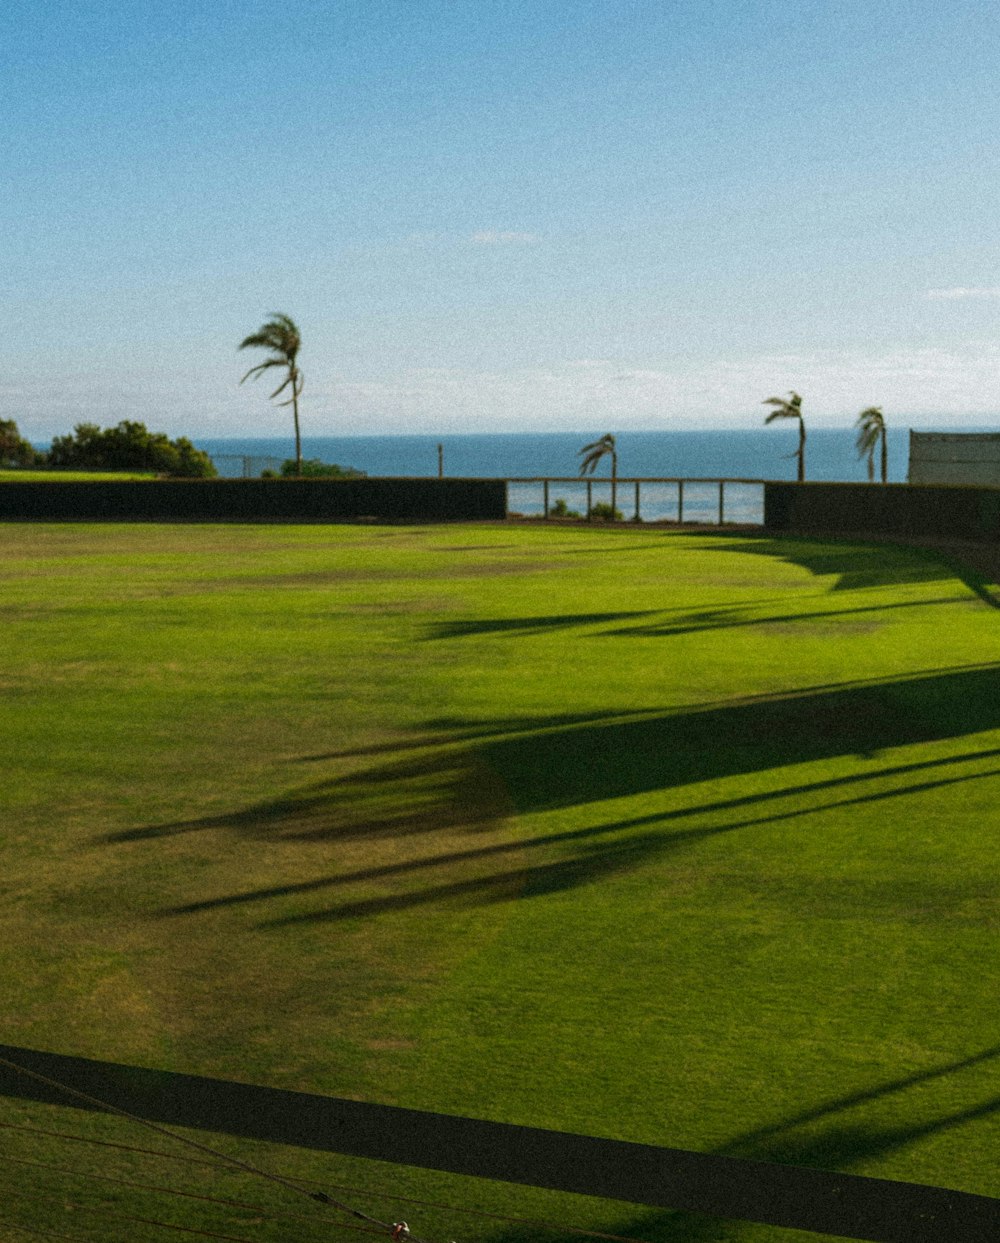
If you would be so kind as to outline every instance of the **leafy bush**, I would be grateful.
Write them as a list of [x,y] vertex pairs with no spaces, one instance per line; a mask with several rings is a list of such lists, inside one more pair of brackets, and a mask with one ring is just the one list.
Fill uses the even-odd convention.
[[55,438],[47,457],[47,464],[53,468],[100,471],[151,471],[161,475],[186,478],[215,478],[217,473],[209,456],[183,437],[170,441],[164,433],[150,433],[142,422],[122,421],[116,427],[103,430],[96,425],[85,423],[76,425],[73,434]]
[[35,464],[39,456],[31,444],[21,438],[15,420],[0,420],[0,467],[29,467]]
[[592,519],[614,521],[623,521],[623,512],[616,508],[612,508],[611,504],[606,502],[601,502],[594,504],[591,508],[590,515]]
[[550,516],[564,518],[580,518],[580,512],[569,509],[565,498],[557,498],[549,509]]
[[328,464],[316,459],[306,459],[301,462],[301,473],[294,458],[283,462],[280,471],[282,477],[326,478],[365,478],[367,473],[351,467],[345,467],[335,464]]

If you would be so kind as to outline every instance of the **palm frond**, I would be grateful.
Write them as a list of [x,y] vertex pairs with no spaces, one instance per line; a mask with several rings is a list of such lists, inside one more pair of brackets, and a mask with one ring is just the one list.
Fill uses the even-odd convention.
[[240,381],[240,385],[248,378],[253,375],[255,379],[266,370],[272,367],[285,365],[285,360],[278,358],[271,358],[262,363],[250,368]]
[[270,395],[270,399],[274,399],[286,388],[291,384],[292,386],[292,396],[288,402],[280,403],[281,405],[290,404],[301,394],[303,385],[303,377],[301,372],[296,368],[291,368],[288,375],[279,387]]
[[599,451],[602,453],[613,451],[615,447],[615,438],[609,432],[596,441],[584,446],[578,453],[584,454],[593,451]]
[[859,431],[856,440],[856,446],[859,457],[862,457],[872,451],[878,443],[879,435],[878,429],[874,427],[862,427]]
[[798,393],[793,390],[789,394],[787,398],[775,397],[769,397],[760,404],[771,405],[784,410],[789,414],[797,417],[801,411],[802,398]]
[[885,421],[880,407],[870,407],[860,413],[856,421],[857,435],[856,445],[860,457],[872,451],[885,431]]
[[585,456],[580,468],[580,474],[593,473],[601,459],[609,453],[612,457],[613,465],[616,460],[616,443],[613,434],[607,433],[596,441],[586,445],[577,452]]
[[254,333],[246,337],[238,348],[256,347],[269,348],[293,358],[302,343],[299,329],[289,316],[272,312],[272,318]]

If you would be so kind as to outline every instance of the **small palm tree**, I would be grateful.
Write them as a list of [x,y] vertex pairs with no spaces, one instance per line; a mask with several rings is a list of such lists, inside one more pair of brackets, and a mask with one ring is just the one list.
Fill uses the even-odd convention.
[[805,477],[805,452],[806,432],[801,410],[802,397],[797,393],[791,390],[788,398],[773,397],[766,399],[762,404],[776,407],[765,419],[765,424],[769,424],[778,419],[793,418],[798,420],[799,428],[799,445],[793,456],[797,458],[797,476],[798,482],[803,482]]
[[272,356],[249,370],[241,379],[240,384],[252,375],[255,379],[271,367],[285,367],[288,373],[279,387],[269,396],[272,400],[291,385],[291,397],[278,405],[282,406],[293,405],[296,452],[296,474],[302,475],[302,458],[298,406],[298,398],[303,388],[303,376],[297,365],[296,360],[301,342],[299,329],[289,316],[272,312],[272,318],[255,333],[246,337],[238,348],[257,347],[272,350]]
[[856,445],[859,458],[867,457],[868,482],[874,482],[874,455],[876,446],[880,444],[881,483],[887,483],[887,441],[884,417],[880,407],[869,407],[860,413],[856,421],[857,435]]
[[580,475],[593,474],[600,460],[605,456],[610,455],[611,459],[611,500],[612,522],[616,511],[617,467],[617,457],[615,437],[610,433],[604,435],[598,440],[583,447],[579,452],[584,458],[580,468]]

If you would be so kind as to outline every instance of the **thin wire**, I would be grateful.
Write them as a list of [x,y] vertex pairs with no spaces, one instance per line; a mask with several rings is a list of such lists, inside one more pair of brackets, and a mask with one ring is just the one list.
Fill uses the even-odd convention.
[[14,1123],[0,1122],[0,1128],[7,1129],[80,1143],[112,1148],[138,1154],[161,1157],[174,1162],[197,1165],[221,1171],[227,1168],[219,1162],[157,1150],[148,1149],[124,1143],[100,1139]]
[[[61,1203],[64,1209],[93,1214],[99,1214],[106,1218],[135,1222],[161,1227],[165,1229],[201,1235],[207,1237],[228,1240],[232,1243],[254,1243],[254,1241],[237,1236],[231,1236],[203,1230],[196,1227],[188,1227],[118,1212],[109,1212],[106,1205],[89,1205],[63,1199]],[[28,1193],[16,1190],[12,1193],[8,1190],[6,1194],[14,1194],[15,1198],[28,1199]]]
[[411,1234],[405,1223],[388,1223],[334,1199],[323,1191],[311,1192],[282,1176],[273,1174],[240,1159],[218,1151],[205,1144],[181,1135],[51,1078],[29,1069],[0,1056],[0,1063],[17,1072],[86,1102],[91,1105],[134,1122],[180,1143],[185,1144],[260,1177],[267,1179],[294,1192],[373,1224],[389,1234],[396,1243],[403,1238],[415,1243],[425,1243]]
[[63,1240],[67,1240],[71,1243],[87,1243],[77,1236],[70,1236],[60,1233],[53,1232],[32,1227],[28,1227],[0,1218],[0,1226],[4,1226],[22,1233],[33,1235],[39,1237],[53,1238]]
[[[399,1203],[517,1224],[533,1226],[580,1236],[609,1240],[613,1243],[646,1243],[632,1236],[622,1236],[540,1219],[497,1213],[398,1195],[393,1198]],[[171,1161],[222,1170],[227,1168],[218,1162],[121,1143],[0,1121],[0,1129],[7,1129],[80,1143],[112,1148],[142,1155],[159,1157]],[[336,1183],[321,1183],[317,1180],[300,1177],[299,1182],[319,1187],[328,1186],[337,1191],[378,1199],[383,1193],[371,1189]],[[357,1230],[361,1228],[344,1224],[344,1228]]]
[[[315,1224],[316,1219],[303,1214],[279,1211],[271,1212],[266,1206],[233,1199],[217,1197],[202,1193],[135,1181],[116,1175],[65,1168],[27,1158],[14,1157],[3,1153],[0,1158],[21,1165],[26,1165],[73,1177],[106,1181],[140,1190],[198,1200],[224,1207],[251,1210],[260,1216],[262,1220],[279,1221],[301,1221]],[[379,1233],[363,1227],[342,1223],[343,1228],[370,1233]]]

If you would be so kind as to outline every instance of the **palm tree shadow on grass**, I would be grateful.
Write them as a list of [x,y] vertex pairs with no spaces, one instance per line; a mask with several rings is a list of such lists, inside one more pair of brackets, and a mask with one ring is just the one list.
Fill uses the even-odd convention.
[[[407,857],[267,888],[210,897],[161,911],[166,915],[366,885],[333,906],[262,920],[257,927],[374,916],[388,910],[399,912],[453,899],[483,903],[555,893],[587,884],[719,834],[998,776],[997,765],[983,771],[982,763],[1000,754],[1000,747],[977,747],[956,755],[893,765],[876,762],[880,749],[1000,728],[1000,672],[991,666],[675,713],[661,713],[549,726],[539,732],[495,733],[476,742],[364,767],[337,780],[314,783],[290,798],[263,803],[228,814],[172,824],[145,826],[106,836],[103,842],[136,842],[181,833],[227,830],[248,838],[313,843],[413,839],[414,847]],[[687,784],[853,754],[860,758],[857,768],[824,779],[781,785],[700,805],[683,798],[651,814],[613,822],[590,815],[580,827],[527,840],[511,834],[508,815],[566,808],[633,794],[678,790]],[[901,905],[948,909],[957,896],[933,892],[893,897]],[[392,880],[391,895],[372,894],[370,886]],[[833,901],[870,901],[871,895],[833,895]],[[791,795],[800,801],[790,809],[770,804]],[[436,834],[443,829],[450,836],[436,851]],[[468,845],[455,842],[454,834],[470,834]]]
[[218,816],[126,830],[101,839],[118,843],[210,828],[231,828],[262,836],[348,839],[481,823],[473,795],[477,782],[500,782],[512,812],[532,813],[681,787],[688,784],[849,755],[871,760],[882,750],[1000,728],[1000,666],[988,665],[901,679],[862,683],[684,711],[600,715],[571,723],[558,716],[539,718],[540,728],[508,731],[501,725],[467,745],[432,749],[430,754],[372,765],[340,778],[315,783],[290,796]]
[[831,590],[838,591],[936,581],[956,577],[956,566],[935,550],[892,544],[889,556],[885,544],[838,541],[827,538],[794,535],[779,536],[746,536],[738,543],[714,543],[713,551],[769,557],[798,566],[819,577],[837,577]]
[[[911,1124],[883,1127],[851,1119],[851,1112],[920,1088],[932,1081],[947,1078],[1000,1058],[1000,1045],[993,1045],[970,1055],[843,1095],[780,1121],[747,1131],[708,1153],[714,1155],[793,1166],[850,1172],[856,1166],[900,1149],[925,1137],[1000,1114],[1000,1096],[991,1096],[978,1103],[920,1118]],[[713,1243],[747,1237],[749,1224],[685,1211],[665,1212],[649,1209],[630,1212],[606,1228],[616,1236],[658,1243]],[[553,1236],[539,1227],[526,1226],[502,1229],[489,1234],[490,1243],[533,1243]],[[784,1230],[772,1227],[775,1239],[784,1237]]]
[[870,759],[888,749],[1000,728],[1000,668],[994,665],[751,701],[637,719],[627,719],[503,739],[483,745],[483,757],[507,782],[519,811],[534,813],[844,756]]
[[886,540],[880,543],[839,542],[832,538],[791,535],[779,537],[750,535],[738,544],[715,544],[716,550],[773,557],[801,567],[818,576],[838,576],[833,591],[937,581],[956,577],[984,603],[993,608],[1000,608],[1000,603],[989,587],[998,580],[993,551],[986,557],[975,547],[970,548],[966,558],[947,548],[923,547],[904,541]]
[[[524,857],[552,848],[576,847],[576,856],[548,863],[528,863],[461,881],[452,880],[403,893],[395,890],[391,898],[369,897],[308,914],[263,921],[258,927],[275,927],[290,923],[364,917],[460,898],[483,903],[544,896],[604,878],[718,835],[766,824],[785,822],[813,814],[977,780],[1000,777],[1000,769],[941,776],[941,772],[961,765],[1000,758],[1000,747],[860,773],[617,821],[525,839],[502,840],[323,876],[173,905],[158,911],[161,916],[180,916],[225,907],[261,903],[276,898],[343,889],[366,882],[404,881],[456,865]],[[826,884],[820,902],[839,907],[930,911],[942,916],[970,901],[988,900],[994,891],[988,881],[950,888],[909,884],[889,886],[880,881],[871,887]],[[855,796],[786,811],[770,812],[766,805],[771,800],[904,777],[910,782],[884,790],[866,790]],[[764,813],[706,826],[674,827],[679,820],[750,807]],[[621,833],[642,826],[656,826],[643,835]],[[934,774],[934,780],[912,781],[917,772]],[[807,902],[814,903],[817,895],[806,895]]]
[[[349,747],[300,756],[297,762],[306,764],[332,760],[369,757],[380,755],[397,755],[407,751],[429,749],[464,742],[482,742],[509,734],[524,732],[534,732],[540,729],[567,727],[619,718],[623,714],[616,712],[591,712],[550,714],[545,716],[523,716],[494,719],[474,719],[452,716],[431,718],[423,722],[419,732],[366,746]],[[649,716],[655,709],[642,713]]]
[[660,610],[639,610],[635,611],[531,616],[525,617],[458,620],[434,625],[425,638],[430,639],[456,638],[491,633],[529,634],[558,629],[626,621],[657,615]]
[[[311,783],[287,796],[216,815],[142,826],[101,835],[99,843],[127,843],[211,830],[233,830],[249,837],[312,840],[346,840],[420,834],[442,829],[492,827],[512,810],[506,790],[497,791],[497,777],[484,759],[489,742],[523,733],[536,736],[539,729],[557,731],[622,719],[619,712],[551,714],[539,717],[511,717],[490,721],[443,718],[429,719],[416,737],[371,746],[300,757],[300,762],[390,757],[342,776]],[[628,715],[638,718],[658,714],[640,710]]]
[[[873,604],[838,609],[824,608],[807,611],[775,613],[760,617],[760,606],[724,604],[698,610],[684,608],[611,613],[530,616],[511,618],[480,618],[432,624],[424,638],[429,641],[493,634],[528,636],[555,629],[606,625],[617,621],[627,624],[598,630],[594,637],[608,636],[637,638],[664,637],[739,628],[789,627],[800,624],[836,627],[845,617],[857,621],[893,610],[962,603],[967,597],[957,594],[932,598]],[[995,607],[999,607],[987,593],[986,601]],[[872,624],[877,627],[882,623],[876,619]]]
[[[746,606],[728,606],[696,612],[687,612],[684,619],[623,627],[605,632],[616,637],[663,637],[728,629],[792,627],[800,623],[836,627],[843,618],[861,619],[870,614],[881,614],[891,610],[928,607],[932,605],[960,603],[966,598],[960,595],[946,596],[885,604],[879,603],[843,609],[819,609],[807,612],[782,613],[765,616],[753,615],[759,610]],[[877,627],[882,624],[876,620],[872,624]]]

